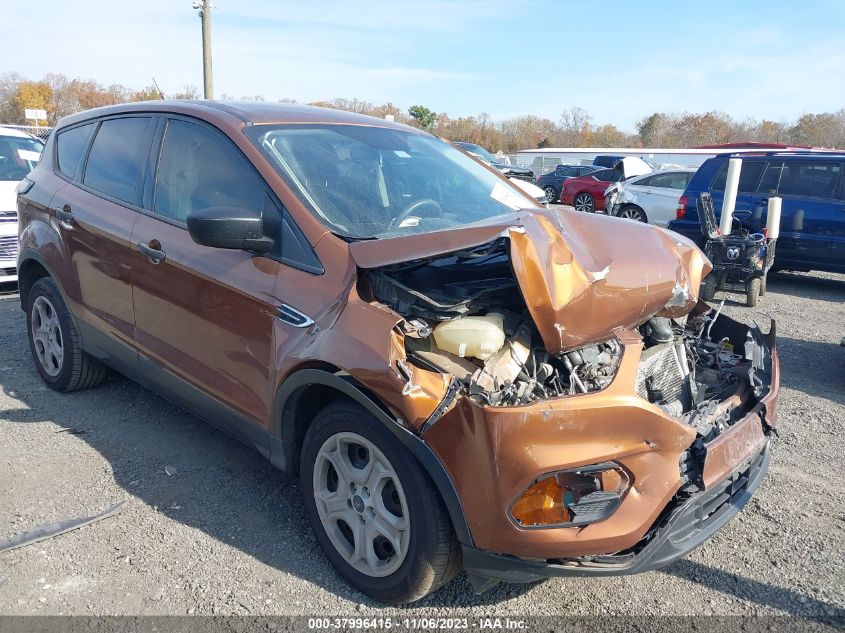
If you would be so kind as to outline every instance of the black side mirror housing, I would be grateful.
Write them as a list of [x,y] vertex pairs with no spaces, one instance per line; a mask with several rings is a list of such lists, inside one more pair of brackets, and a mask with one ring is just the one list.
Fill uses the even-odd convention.
[[211,207],[190,212],[187,219],[187,228],[192,239],[198,244],[211,247],[241,250],[263,253],[270,251],[274,243],[272,239],[265,234],[263,216],[235,207]]

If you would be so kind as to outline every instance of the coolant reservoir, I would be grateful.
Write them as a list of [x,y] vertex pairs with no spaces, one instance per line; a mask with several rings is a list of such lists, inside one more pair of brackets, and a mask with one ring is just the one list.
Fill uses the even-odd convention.
[[500,350],[505,343],[505,333],[503,328],[504,316],[498,313],[489,313],[484,316],[469,316],[441,323],[434,328],[433,334],[438,347],[460,357],[470,357],[485,360]]

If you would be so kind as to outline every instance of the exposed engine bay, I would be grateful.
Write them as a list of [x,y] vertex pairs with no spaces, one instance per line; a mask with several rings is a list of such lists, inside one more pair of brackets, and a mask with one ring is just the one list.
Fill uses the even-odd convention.
[[[604,341],[556,354],[547,352],[510,267],[506,237],[487,244],[431,259],[417,260],[370,270],[364,276],[372,296],[405,318],[401,325],[408,360],[419,367],[455,377],[462,392],[481,405],[502,407],[523,405],[545,399],[589,393],[605,389],[615,377],[625,348],[612,334]],[[673,417],[694,426],[703,439],[710,439],[747,412],[762,393],[762,381],[754,373],[763,369],[761,332],[722,317],[729,324],[721,327],[718,311],[697,312],[674,319],[654,315],[639,326],[644,345],[636,380],[636,393]]]

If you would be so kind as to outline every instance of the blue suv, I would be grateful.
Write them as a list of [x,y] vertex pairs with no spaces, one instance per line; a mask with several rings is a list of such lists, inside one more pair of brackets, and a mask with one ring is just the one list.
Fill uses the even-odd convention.
[[771,152],[767,153],[720,155],[707,160],[693,176],[678,203],[677,219],[669,223],[669,228],[690,238],[703,247],[704,239],[700,229],[697,206],[701,192],[710,192],[718,216],[722,205],[729,157],[743,158],[736,204],[736,211],[750,211],[752,216],[744,222],[756,231],[765,224],[768,198],[779,195],[783,200],[780,235],[778,240],[774,268],[807,272],[811,270],[845,273],[845,153],[819,152]]

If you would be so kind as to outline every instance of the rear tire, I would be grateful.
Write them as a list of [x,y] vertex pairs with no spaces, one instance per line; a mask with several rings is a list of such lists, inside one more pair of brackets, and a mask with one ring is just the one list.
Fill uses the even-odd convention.
[[398,604],[417,601],[449,581],[461,570],[461,551],[447,511],[432,481],[419,463],[385,426],[356,403],[341,400],[321,410],[307,430],[302,448],[300,464],[300,482],[307,514],[318,542],[335,569],[356,589],[381,601]]
[[552,204],[558,201],[559,195],[556,190],[553,186],[549,185],[544,188],[547,203]]
[[764,276],[761,279],[761,283],[759,296],[763,297],[766,293],[767,285],[767,278],[768,277]]
[[573,205],[576,211],[586,212],[591,213],[595,212],[595,202],[593,197],[588,193],[583,192],[574,197]]
[[103,365],[82,350],[80,337],[70,313],[54,281],[47,276],[35,281],[28,293],[26,309],[28,338],[33,359],[41,377],[50,388],[63,393],[89,388],[97,385],[107,377],[108,371]]
[[754,277],[748,281],[746,289],[747,299],[747,304],[750,308],[756,306],[760,295],[761,285],[761,279],[758,277]]
[[712,301],[715,295],[717,284],[718,283],[716,275],[711,273],[702,281],[700,292],[701,298],[705,301]]

